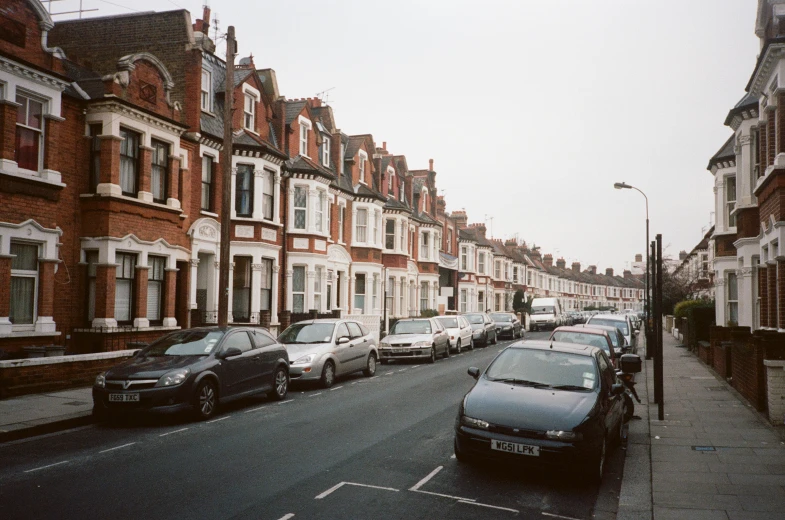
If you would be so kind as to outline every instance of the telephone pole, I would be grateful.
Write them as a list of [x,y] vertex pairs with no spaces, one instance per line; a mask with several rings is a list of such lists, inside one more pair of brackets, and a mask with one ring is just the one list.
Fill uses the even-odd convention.
[[229,26],[227,31],[226,54],[226,70],[224,112],[224,134],[222,156],[222,191],[219,284],[218,327],[224,327],[228,325],[229,281],[231,226],[231,184],[233,137],[232,119],[233,115],[234,67],[234,60],[237,51],[234,26]]

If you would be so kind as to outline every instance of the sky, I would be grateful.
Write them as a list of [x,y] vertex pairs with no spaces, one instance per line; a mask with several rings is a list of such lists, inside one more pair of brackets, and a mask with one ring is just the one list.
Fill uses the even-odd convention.
[[[392,153],[406,155],[410,169],[424,169],[433,158],[438,191],[445,196],[448,211],[466,209],[470,222],[486,222],[489,236],[506,239],[514,236],[557,257],[622,272],[645,247],[645,200],[637,191],[613,189],[614,182],[625,182],[642,190],[648,197],[651,240],[661,232],[665,256],[677,257],[680,250],[690,251],[714,222],[713,176],[705,167],[733,131],[722,124],[730,108],[742,97],[760,48],[754,30],[757,0],[546,0],[363,0],[211,1],[211,8],[221,33],[234,24],[241,58],[252,53],[257,67],[275,69],[281,94],[289,98],[313,97],[326,91],[339,128],[349,135],[369,133]],[[85,18],[140,11],[189,9],[193,20],[202,17],[202,0],[82,0]],[[79,0],[57,0],[50,5],[53,13],[78,9]],[[55,21],[78,15],[52,16]]]

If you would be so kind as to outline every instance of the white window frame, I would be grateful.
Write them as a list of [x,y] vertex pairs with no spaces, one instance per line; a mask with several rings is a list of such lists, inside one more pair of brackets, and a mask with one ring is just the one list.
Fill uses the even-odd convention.
[[379,275],[376,273],[374,273],[372,279],[372,312],[376,312],[377,309],[379,309],[378,303],[379,289]]
[[[296,308],[295,297],[300,295],[302,298],[302,308],[299,312],[302,313],[307,312],[306,306],[307,302],[306,303],[305,299],[307,284],[307,266],[303,265],[295,265],[292,269],[292,282],[291,286],[292,298],[292,312],[297,312]],[[303,273],[303,283],[302,290],[295,290],[294,282],[295,278],[294,272],[301,269]]]
[[344,231],[345,221],[346,203],[339,203],[338,218],[338,239],[339,243],[344,243]]
[[[35,329],[35,325],[38,318],[39,273],[42,244],[34,242],[12,238],[10,242],[9,251],[11,245],[17,244],[25,246],[33,246],[37,248],[36,270],[16,269],[11,269],[10,278],[33,278],[32,310],[31,323],[16,324],[12,324],[12,331],[31,331]],[[14,303],[9,285],[9,288],[9,322],[10,320],[10,310]]]
[[430,240],[430,233],[427,231],[421,231],[420,256],[421,260],[430,260],[430,247],[431,249]]
[[[739,309],[738,290],[738,278],[735,271],[728,271],[726,274],[726,297],[727,301],[726,306],[726,324],[729,324],[731,317],[735,315],[735,322],[737,326],[739,317],[738,313]],[[731,299],[731,289],[735,288],[735,299]]]
[[[730,228],[736,227],[736,216],[732,213],[735,208],[737,199],[736,190],[737,184],[735,175],[730,175],[725,177],[725,211],[727,227]],[[730,189],[731,179],[733,184],[733,190]]]
[[201,111],[212,112],[212,72],[203,68],[201,72],[201,88],[200,93]]
[[[366,273],[355,273],[354,284],[354,294],[353,309],[359,309],[363,313],[365,312],[368,278]],[[363,292],[359,293],[357,289],[358,285],[357,281],[359,277],[363,277]],[[358,298],[362,298],[360,299],[361,305],[358,305]]]
[[422,281],[420,285],[420,310],[421,312],[430,308],[429,305],[430,305],[429,290],[430,283],[426,281]]
[[368,159],[367,155],[363,150],[358,151],[359,173],[359,182],[362,184],[367,185],[367,182],[365,181],[366,163]]
[[481,251],[479,252],[478,253],[478,273],[484,275],[485,273],[486,261],[486,257],[485,252]]
[[323,135],[322,148],[322,165],[329,168],[330,156],[330,139],[329,135]]
[[[29,102],[32,101],[41,104],[41,127],[37,128],[29,126],[25,123],[14,122],[14,140],[16,137],[16,127],[20,127],[37,133],[38,137],[38,146],[37,169],[32,169],[23,168],[17,164],[20,170],[38,173],[43,169],[44,155],[44,150],[46,145],[45,136],[46,119],[49,114],[49,100],[33,92],[17,88],[16,93],[15,102],[17,97],[22,97],[28,100],[27,105],[29,109]],[[25,113],[26,119],[29,115],[28,112]]]
[[318,232],[325,232],[324,226],[325,222],[324,214],[327,196],[326,192],[323,190],[317,190],[318,196],[317,201],[317,205],[315,214],[316,218],[316,228]]
[[243,110],[243,128],[252,132],[255,132],[256,124],[255,125],[256,117],[256,104],[258,101],[258,97],[251,92],[244,91]]
[[311,121],[303,116],[298,116],[299,132],[299,154],[306,157],[310,157],[308,153],[308,149],[309,133],[313,127]]
[[461,271],[467,272],[468,268],[468,250],[467,246],[461,246],[460,258],[461,266]]
[[[293,219],[292,224],[292,228],[296,230],[306,231],[308,227],[308,206],[309,188],[305,185],[296,185],[292,194]],[[298,190],[303,190],[305,193],[304,202],[305,200],[305,206],[297,206],[296,203]],[[298,212],[302,212],[304,216],[303,221],[303,227],[297,227],[297,216]]]
[[381,232],[380,234],[381,228],[381,211],[374,211],[373,230],[373,243],[378,246],[381,245]]
[[460,308],[460,312],[464,312],[462,313],[468,312],[467,305],[467,297],[468,293],[467,289],[460,289],[460,304],[459,302]]
[[[396,236],[397,224],[395,218],[387,218],[384,222],[384,240],[383,245],[385,250],[391,251],[395,250],[396,242]],[[388,227],[391,223],[392,227],[392,233],[389,233]],[[388,239],[392,238],[391,248],[388,244]]]
[[[356,213],[355,234],[355,242],[362,243],[367,243],[368,223],[368,208],[358,208]],[[361,213],[364,216],[361,220]]]
[[321,266],[315,266],[314,273],[315,271],[314,280],[314,299],[313,308],[317,310],[318,312],[322,312],[323,291],[324,285],[322,282],[322,276],[325,269]]

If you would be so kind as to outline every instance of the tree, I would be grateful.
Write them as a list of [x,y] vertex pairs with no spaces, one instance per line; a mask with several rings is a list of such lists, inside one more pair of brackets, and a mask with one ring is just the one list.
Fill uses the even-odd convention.
[[523,308],[525,304],[525,294],[523,290],[519,289],[514,293],[513,299],[513,310],[517,312]]

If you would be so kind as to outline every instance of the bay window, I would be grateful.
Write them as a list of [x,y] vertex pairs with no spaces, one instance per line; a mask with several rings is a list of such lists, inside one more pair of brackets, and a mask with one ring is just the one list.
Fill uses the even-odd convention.
[[19,105],[17,109],[15,152],[15,159],[19,168],[39,172],[43,152],[43,119],[45,106],[44,102],[22,94],[16,93],[16,101]]
[[395,219],[387,219],[385,223],[385,248],[389,250],[394,250],[395,246]]
[[305,230],[307,223],[307,195],[308,191],[306,187],[302,186],[296,186],[294,192],[294,228],[296,229]]
[[322,281],[323,271],[323,267],[319,266],[315,266],[314,289],[313,308],[317,310],[318,312],[322,312],[322,299],[323,285]]
[[169,145],[165,143],[155,140],[151,140],[152,154],[151,181],[151,187],[154,201],[164,203],[167,197],[168,169]]
[[467,289],[461,289],[460,292],[460,312],[464,312],[463,313],[467,312]]
[[338,239],[339,243],[344,243],[344,230],[345,214],[346,206],[343,204],[339,206],[338,217]]
[[393,277],[388,277],[386,284],[386,303],[387,311],[388,315],[394,315],[394,299],[395,283]]
[[115,261],[117,265],[116,270],[115,297],[115,320],[120,324],[127,324],[131,322],[132,318],[132,306],[134,294],[133,287],[135,276],[137,258],[137,254],[121,253],[117,253]]
[[381,217],[380,212],[376,211],[374,212],[373,231],[372,240],[375,245],[377,245],[381,242],[379,234]]
[[480,274],[485,274],[485,253],[483,252],[479,252],[478,255],[478,268],[477,272]]
[[372,284],[372,312],[376,311],[379,308],[378,303],[379,278],[378,274],[374,274]]
[[252,258],[247,256],[234,256],[234,263],[232,289],[232,322],[251,322],[251,285],[252,281],[251,270]]
[[214,161],[212,157],[204,154],[202,161],[201,199],[201,209],[205,211],[213,211],[213,181]]
[[356,242],[360,242],[365,243],[367,240],[367,230],[368,210],[362,208],[357,210],[356,233]]
[[273,220],[274,208],[274,180],[275,172],[266,169],[262,178],[262,217],[267,220]]
[[430,234],[427,232],[422,232],[422,238],[420,256],[423,260],[429,260],[430,256],[429,257],[430,251]]
[[96,278],[97,274],[98,255],[98,251],[91,251],[86,252],[87,274],[87,320],[90,325],[95,317]]
[[421,282],[420,299],[420,312],[427,310],[429,307],[429,282]]
[[464,245],[462,248],[461,246],[461,255],[460,259],[461,265],[461,271],[465,271],[464,272],[468,270],[468,264],[467,266],[468,256],[467,249]]
[[15,256],[11,261],[10,310],[9,321],[15,325],[31,325],[35,324],[37,300],[39,245],[12,241],[10,245],[10,254]]
[[305,312],[305,297],[306,275],[306,266],[294,266],[293,269],[292,283],[293,303],[292,311],[295,313],[301,313]]
[[90,148],[89,192],[96,193],[98,184],[100,183],[100,162],[101,140],[99,136],[102,134],[102,124],[89,124]]
[[318,190],[318,199],[316,211],[316,232],[324,232],[324,215],[326,199],[326,193],[322,190]]
[[728,176],[725,181],[726,195],[726,214],[727,220],[726,220],[728,228],[735,227],[736,225],[736,215],[732,213],[735,207],[736,201],[736,176]]
[[253,211],[253,166],[241,164],[236,167],[235,192],[235,209],[237,217],[252,217]]
[[140,134],[121,127],[120,132],[121,141],[120,146],[120,183],[122,194],[129,196],[136,196],[137,192],[139,167],[139,152]]
[[261,299],[260,310],[265,311],[271,311],[272,295],[273,273],[273,259],[267,258],[261,258]]
[[160,324],[163,318],[162,313],[162,305],[164,294],[164,276],[166,265],[166,258],[157,256],[150,255],[148,258],[148,265],[150,268],[148,272],[147,295],[147,317],[151,324]]
[[366,275],[363,273],[357,273],[355,276],[355,291],[354,308],[360,310],[360,312],[365,312],[366,279]]
[[728,327],[738,325],[738,299],[737,276],[735,272],[728,272],[727,275],[726,285],[727,289],[727,316],[726,318]]

